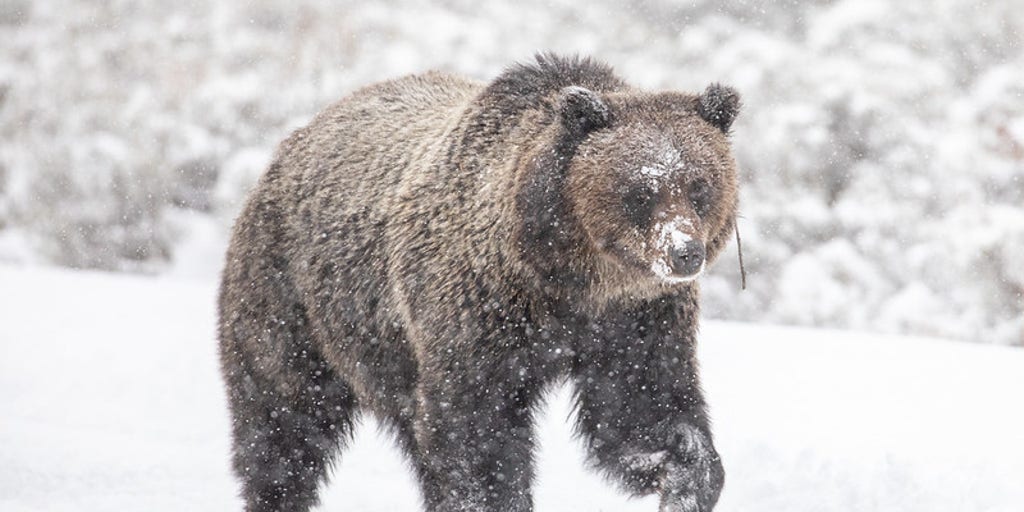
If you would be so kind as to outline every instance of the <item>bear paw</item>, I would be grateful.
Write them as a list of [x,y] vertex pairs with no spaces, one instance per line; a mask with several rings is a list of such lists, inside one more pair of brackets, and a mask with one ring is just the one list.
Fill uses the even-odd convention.
[[679,457],[665,462],[661,482],[661,493],[660,512],[711,512],[717,502],[724,480],[724,471],[721,461],[708,436],[699,430],[686,427],[680,432],[682,436]]

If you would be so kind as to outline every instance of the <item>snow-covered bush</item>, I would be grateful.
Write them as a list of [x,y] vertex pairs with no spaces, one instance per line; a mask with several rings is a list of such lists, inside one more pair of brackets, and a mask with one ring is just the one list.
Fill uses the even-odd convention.
[[749,289],[739,292],[739,266],[727,255],[704,282],[706,312],[709,316],[939,335],[978,341],[1024,344],[1024,11],[1012,0],[981,3],[964,0],[889,2],[878,0],[632,2],[556,0],[480,2],[474,0],[362,2],[321,0],[185,3],[152,0],[67,3],[0,1],[0,205],[0,261],[38,261],[81,267],[212,276],[230,224],[246,192],[270,158],[275,143],[317,111],[356,87],[401,74],[437,68],[487,79],[509,63],[545,49],[594,55],[610,62],[629,80],[646,88],[700,90],[713,80],[730,83],[742,91],[745,105],[733,136],[744,179],[741,226]]

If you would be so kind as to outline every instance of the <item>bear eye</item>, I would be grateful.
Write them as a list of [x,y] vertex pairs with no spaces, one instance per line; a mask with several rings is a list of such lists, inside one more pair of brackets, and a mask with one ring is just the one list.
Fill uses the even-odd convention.
[[708,183],[704,180],[698,180],[690,185],[689,192],[689,198],[696,212],[700,216],[706,216],[710,211],[711,204],[713,200],[714,191]]
[[644,185],[639,185],[628,188],[623,197],[624,206],[628,217],[633,224],[643,227],[649,224],[655,207],[657,202],[657,195],[651,187]]

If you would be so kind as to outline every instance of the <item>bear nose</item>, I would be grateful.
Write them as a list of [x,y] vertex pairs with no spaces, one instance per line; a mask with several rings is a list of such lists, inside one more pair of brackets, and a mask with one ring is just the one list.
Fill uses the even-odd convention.
[[689,240],[679,247],[673,247],[670,251],[670,260],[673,273],[680,275],[687,276],[693,275],[701,269],[705,259],[705,246],[700,240]]

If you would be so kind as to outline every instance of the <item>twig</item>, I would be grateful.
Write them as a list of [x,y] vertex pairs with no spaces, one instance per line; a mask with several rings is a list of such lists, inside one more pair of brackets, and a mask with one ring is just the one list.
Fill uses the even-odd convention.
[[744,290],[746,289],[746,274],[743,260],[742,247],[741,239],[738,227],[738,220],[734,218],[734,229],[737,245],[738,256],[740,269],[741,273],[741,289]]

